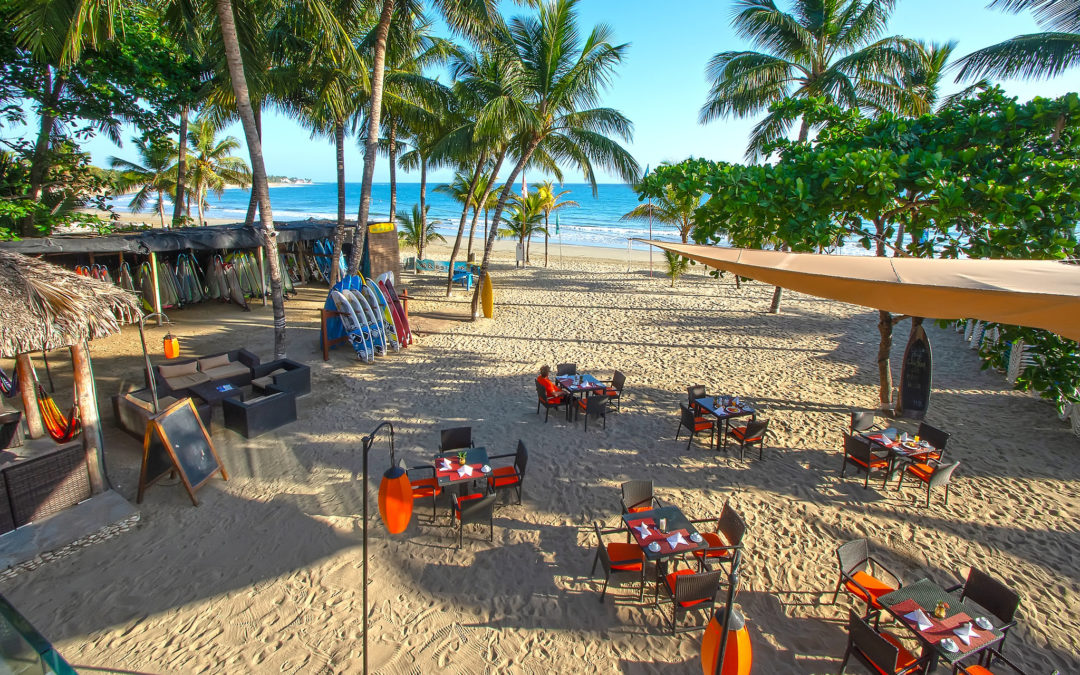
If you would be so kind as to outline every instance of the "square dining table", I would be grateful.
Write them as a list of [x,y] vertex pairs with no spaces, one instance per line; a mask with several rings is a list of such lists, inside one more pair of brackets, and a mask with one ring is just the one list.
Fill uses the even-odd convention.
[[[956,662],[973,656],[1004,639],[1000,621],[992,614],[969,599],[962,600],[956,595],[949,593],[930,579],[921,579],[880,597],[878,601],[884,608],[915,635],[923,646],[923,657],[928,660],[927,671],[932,671],[940,658],[951,668]],[[918,609],[923,610],[932,625],[924,630],[906,616]],[[972,623],[973,636],[966,645],[953,631],[968,622]],[[934,618],[933,611],[940,601],[949,604],[943,619]],[[975,625],[974,620],[981,617],[989,621],[990,629],[985,629]],[[946,638],[951,638],[956,647],[955,651],[947,650],[941,642]]]
[[917,444],[912,441],[902,442],[896,439],[898,432],[892,428],[893,434],[888,434],[883,431],[869,431],[859,432],[859,435],[875,446],[883,449],[889,452],[889,467],[884,480],[886,484],[894,476],[896,471],[904,468],[903,464],[919,461],[941,451],[925,441],[921,441]]
[[[482,469],[489,464],[488,454],[485,447],[477,447],[448,451],[436,454],[434,463],[436,476],[439,487],[458,485],[465,487],[477,480],[486,479],[489,474]],[[466,460],[463,466],[459,461],[458,456],[463,450],[466,454]]]
[[724,423],[724,432],[718,434],[722,437],[723,449],[726,449],[727,435],[731,419],[748,416],[752,419],[756,418],[756,410],[744,402],[735,403],[735,398],[730,396],[719,396],[715,397],[707,397],[695,399],[695,403],[705,412],[712,414],[718,421]]
[[[576,376],[569,375],[557,376],[556,381],[560,388],[574,396],[579,395],[587,396],[591,393],[604,391],[608,386],[590,374],[584,373]],[[575,404],[574,409],[576,415],[577,407]]]
[[[693,541],[695,535],[700,536],[694,526],[678,507],[668,505],[653,509],[623,514],[622,518],[628,532],[644,553],[646,560],[656,563],[656,571],[654,599],[658,599],[659,579],[666,560],[678,556],[709,547],[704,539]],[[668,539],[682,534],[682,540],[673,543]],[[660,529],[661,519],[666,520],[665,529]],[[655,542],[657,547],[650,547]]]

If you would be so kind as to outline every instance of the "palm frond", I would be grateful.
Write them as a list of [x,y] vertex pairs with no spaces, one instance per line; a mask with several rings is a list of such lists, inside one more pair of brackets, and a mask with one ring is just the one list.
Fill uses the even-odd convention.
[[995,45],[974,52],[960,59],[957,80],[986,76],[1005,78],[1019,77],[1027,79],[1036,79],[1053,77],[1080,63],[1080,33],[1038,33],[1018,36]]
[[998,8],[1014,13],[1025,11],[1031,11],[1039,25],[1055,31],[1073,33],[1080,33],[1080,0],[995,0],[990,4],[990,8]]

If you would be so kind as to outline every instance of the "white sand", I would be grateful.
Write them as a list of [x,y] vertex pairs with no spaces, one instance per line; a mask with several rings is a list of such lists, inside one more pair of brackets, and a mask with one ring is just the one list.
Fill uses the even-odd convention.
[[[836,578],[835,547],[854,537],[869,536],[880,557],[911,580],[927,575],[945,585],[961,578],[971,564],[989,571],[1024,594],[1019,623],[1007,651],[1032,672],[1080,671],[1077,442],[1047,403],[1009,389],[1000,373],[985,372],[957,334],[932,328],[935,388],[928,421],[953,433],[947,454],[963,462],[946,508],[939,493],[925,510],[920,488],[864,490],[858,478],[839,479],[841,434],[850,408],[876,405],[876,312],[788,292],[781,316],[765,314],[771,288],[702,277],[698,267],[672,289],[666,277],[649,278],[646,265],[564,258],[562,267],[516,269],[505,256],[494,267],[498,318],[465,323],[467,296],[442,297],[443,279],[406,275],[419,342],[370,366],[356,362],[344,346],[320,361],[317,318],[326,288],[311,287],[289,302],[289,356],[311,364],[314,394],[300,400],[300,421],[250,442],[216,425],[215,441],[232,477],[203,487],[197,509],[175,483],[149,489],[138,529],[0,585],[0,590],[77,666],[144,672],[357,672],[360,665],[360,438],[384,419],[395,423],[397,452],[412,465],[430,462],[441,427],[472,424],[477,445],[510,453],[520,437],[531,451],[523,503],[496,510],[494,545],[478,528],[458,551],[450,528],[414,524],[400,537],[390,537],[374,515],[371,526],[371,666],[381,672],[698,672],[700,632],[671,637],[664,628],[668,609],[636,602],[636,592],[617,585],[600,605],[598,581],[588,577],[595,545],[591,522],[616,523],[620,481],[653,477],[659,495],[695,517],[715,515],[730,498],[749,524],[741,603],[749,619],[757,673],[835,672],[846,643],[847,600],[828,606]],[[675,439],[678,405],[693,382],[750,399],[772,423],[764,460],[735,458]],[[540,364],[565,361],[606,378],[617,367],[628,375],[623,412],[610,415],[606,429],[537,416],[533,379]],[[230,306],[204,306],[170,312],[186,356],[246,346],[269,359],[272,340],[270,307],[243,313]],[[92,344],[103,411],[109,395],[142,378],[136,329]],[[134,500],[141,447],[135,440],[109,427],[106,458],[117,490]],[[373,486],[390,460],[382,441],[372,453],[372,514],[377,512]],[[899,359],[907,331],[900,326],[893,355]],[[153,330],[149,342],[159,350],[161,331]]]

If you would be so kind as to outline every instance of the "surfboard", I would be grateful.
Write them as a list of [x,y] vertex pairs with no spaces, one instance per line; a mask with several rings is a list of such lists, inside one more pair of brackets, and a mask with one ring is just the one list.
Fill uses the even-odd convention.
[[389,310],[385,298],[376,285],[372,283],[370,279],[366,279],[361,276],[364,290],[368,297],[374,309],[380,316],[388,342],[396,351],[401,348],[392,314]]
[[380,324],[363,296],[356,289],[348,288],[341,292],[351,303],[355,313],[361,323],[366,325],[376,355],[386,355],[386,340]]
[[[387,327],[382,318],[382,313],[377,301],[373,302],[364,291],[363,277],[359,275],[348,276],[350,291],[357,297],[367,314],[370,324],[374,326],[382,339],[384,347],[390,347],[390,340],[387,334]],[[396,342],[396,336],[394,338]]]
[[494,304],[493,288],[489,272],[485,273],[481,281],[481,300],[483,315],[488,319],[493,318]]
[[399,338],[404,346],[412,344],[411,328],[403,307],[396,294],[392,282],[389,278],[380,278],[379,285],[390,304],[394,313],[396,325],[399,327]]
[[235,268],[231,263],[226,263],[223,267],[223,272],[230,300],[241,307],[245,311],[250,311],[248,304]]
[[321,240],[316,240],[313,249],[314,254],[313,256],[317,266],[319,273],[324,281],[329,283],[330,261],[328,256],[332,253],[326,250]]
[[371,363],[374,359],[370,342],[361,325],[355,313],[351,304],[340,291],[332,290],[330,296],[337,310],[341,315],[341,319],[348,338],[353,347],[358,359]]

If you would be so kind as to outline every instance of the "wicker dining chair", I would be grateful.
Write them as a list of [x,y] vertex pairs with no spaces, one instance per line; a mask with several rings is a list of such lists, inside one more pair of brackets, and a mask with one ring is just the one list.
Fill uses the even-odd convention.
[[611,380],[606,382],[609,386],[603,391],[598,394],[607,397],[609,401],[614,401],[616,404],[616,412],[621,412],[621,397],[625,384],[626,377],[621,371],[615,370]]
[[990,575],[972,566],[964,583],[947,589],[950,592],[960,591],[960,600],[969,599],[997,618],[1001,624],[995,627],[1005,635],[1002,640],[996,647],[999,652],[1003,651],[1009,632],[1016,624],[1015,618],[1022,599],[1018,593]]
[[[724,572],[720,570],[696,573],[691,568],[676,569],[663,577],[663,585],[672,601],[672,613],[670,617],[670,626],[672,634],[705,628],[711,615],[715,600]],[[705,610],[705,622],[698,625],[679,628],[678,624],[680,615],[694,610]]]
[[901,488],[906,475],[910,474],[926,485],[926,507],[930,507],[930,498],[932,489],[936,487],[944,487],[944,505],[948,506],[949,488],[953,474],[959,466],[960,461],[944,464],[931,459],[924,462],[920,462],[907,464],[898,481],[897,490]]
[[528,451],[523,442],[519,439],[516,452],[489,456],[489,464],[500,459],[513,458],[513,464],[507,466],[493,467],[488,479],[488,486],[497,493],[507,489],[515,489],[517,494],[517,504],[521,505],[523,483],[528,461]]
[[[408,469],[414,503],[420,500],[430,499],[432,511],[431,522],[433,523],[437,521],[436,498],[442,493],[442,489],[438,482],[434,465],[420,465]],[[414,478],[418,474],[430,471],[430,477]]]
[[556,369],[556,376],[573,375],[577,375],[577,367],[576,363],[563,363],[561,364],[557,364]]
[[875,451],[870,442],[860,436],[852,435],[844,435],[844,459],[841,472],[841,479],[845,474],[847,466],[852,465],[858,471],[865,472],[864,489],[868,487],[870,476],[874,471],[879,471],[885,474],[885,480],[887,481],[891,462],[888,457],[888,452],[884,450]]
[[693,554],[699,561],[700,566],[699,571],[704,571],[708,565],[710,561],[722,564],[736,564],[738,552],[743,548],[742,542],[746,529],[745,522],[739,513],[731,506],[730,502],[726,501],[718,519],[702,519],[690,520],[693,524],[706,523],[715,523],[715,528],[713,532],[700,532],[708,548],[695,550]]
[[745,426],[733,426],[728,429],[726,433],[726,438],[733,438],[738,442],[741,460],[745,458],[745,451],[748,446],[758,445],[759,449],[759,460],[763,458],[764,438],[768,431],[769,420],[765,419],[750,420]]
[[[961,662],[954,664],[953,675],[1027,675],[1026,671],[1022,670],[1019,666],[1002,655],[999,650],[989,646],[980,655],[986,654],[981,663],[965,665]],[[1054,670],[1051,675],[1058,675],[1060,671]],[[1007,666],[1007,671],[1000,666]]]
[[[900,578],[883,564],[871,556],[868,539],[856,539],[841,545],[837,550],[839,576],[832,603],[836,603],[841,588],[867,604],[866,616],[882,608],[878,601],[879,597],[896,590],[902,586]],[[891,581],[881,580],[882,572],[891,577]]]
[[493,541],[493,518],[494,506],[497,495],[489,491],[462,496],[452,493],[452,513],[457,522],[457,547],[461,549],[463,537],[463,529],[466,524],[487,524],[489,528],[489,541]]
[[853,434],[859,432],[869,431],[876,428],[876,414],[872,411],[852,411],[850,418],[849,432]]
[[456,427],[441,430],[441,434],[440,450],[444,452],[459,449],[470,448],[475,447],[472,438],[471,427]]
[[689,451],[693,441],[694,436],[699,432],[709,430],[710,434],[709,446],[710,450],[714,445],[714,436],[716,426],[714,422],[703,417],[695,415],[694,409],[680,403],[680,421],[675,439],[678,440],[680,434],[682,429],[687,428],[689,435],[687,446],[687,451]]
[[942,461],[944,453],[950,434],[928,424],[924,422],[920,422],[918,429],[918,435],[922,441],[925,441],[933,446],[933,450],[919,455],[919,459],[933,459],[939,462]]
[[696,401],[697,399],[707,397],[705,385],[692,385],[687,387],[688,399],[688,406],[696,413],[702,412],[701,407]]
[[661,502],[654,495],[653,480],[629,480],[620,485],[622,514],[645,511],[662,506]]
[[603,427],[606,431],[606,417],[609,401],[606,397],[600,396],[590,396],[577,401],[578,410],[578,414],[585,413],[585,418],[584,431],[587,431],[589,418],[603,418]]
[[542,405],[545,409],[545,423],[547,422],[550,410],[551,408],[558,409],[565,406],[568,418],[570,413],[573,398],[569,396],[561,396],[555,397],[549,396],[544,386],[538,381],[535,382],[537,392],[538,402],[536,411],[538,415]]
[[594,521],[594,528],[597,538],[596,554],[590,575],[594,575],[597,563],[601,564],[605,573],[605,577],[599,601],[603,603],[610,578],[616,574],[634,573],[639,583],[639,602],[643,599],[645,580],[645,557],[643,551],[636,543],[610,542],[604,542],[604,535],[622,532],[625,528],[602,529],[600,523]]
[[845,672],[849,659],[853,656],[871,672],[887,675],[906,675],[910,673],[926,673],[926,663],[904,647],[896,636],[887,632],[878,632],[868,624],[866,620],[853,612],[849,612],[849,622],[848,626],[849,640],[839,671],[841,675]]

